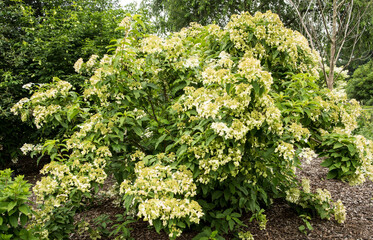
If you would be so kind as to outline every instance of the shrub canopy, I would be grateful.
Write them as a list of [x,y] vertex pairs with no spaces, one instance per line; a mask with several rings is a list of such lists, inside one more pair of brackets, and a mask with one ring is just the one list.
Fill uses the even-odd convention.
[[[299,185],[296,179],[295,170],[304,161],[311,160],[315,153],[311,149],[322,150],[322,137],[334,133],[350,135],[356,124],[356,118],[359,114],[359,106],[357,102],[335,94],[326,89],[320,89],[315,82],[318,71],[318,54],[310,49],[305,38],[299,33],[284,27],[276,14],[264,13],[234,15],[224,29],[214,25],[202,26],[195,23],[163,39],[156,36],[144,35],[144,26],[140,16],[124,18],[119,28],[125,31],[125,37],[120,39],[112,55],[106,55],[101,59],[94,55],[85,63],[81,58],[74,66],[77,72],[84,74],[91,73],[91,77],[85,81],[82,94],[75,91],[69,83],[56,78],[54,82],[43,86],[30,97],[23,99],[11,109],[24,120],[31,119],[38,128],[59,128],[58,137],[45,141],[41,146],[23,145],[24,152],[41,150],[45,154],[50,155],[53,161],[44,167],[42,173],[48,173],[34,188],[39,203],[45,203],[35,223],[42,225],[49,221],[54,208],[63,205],[80,203],[82,198],[91,196],[91,188],[104,182],[108,174],[113,173],[120,186],[120,191],[127,211],[133,210],[137,215],[155,226],[157,230],[164,228],[174,237],[191,224],[203,221],[220,230],[226,231],[241,223],[238,217],[245,212],[253,212],[260,216],[262,207],[271,203],[273,198],[284,197],[289,201],[305,208],[317,205],[324,209],[335,209],[328,204],[322,205],[331,196],[321,190],[313,197],[300,199]],[[367,149],[354,164],[361,181],[372,171]],[[356,177],[354,172],[347,176],[343,175],[347,181]]]

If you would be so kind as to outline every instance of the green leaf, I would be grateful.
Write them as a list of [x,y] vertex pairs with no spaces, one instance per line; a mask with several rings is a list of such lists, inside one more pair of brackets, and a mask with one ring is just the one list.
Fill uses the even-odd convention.
[[26,215],[22,214],[21,213],[20,219],[21,225],[24,226],[25,226],[28,220],[28,217]]
[[260,88],[258,82],[254,81],[253,83],[252,81],[252,85],[256,94],[259,94],[260,90]]
[[9,222],[12,227],[17,228],[18,226],[18,218],[14,215],[13,215],[9,217]]
[[67,118],[69,122],[79,113],[79,110],[77,108],[73,107],[71,108],[67,111]]
[[30,213],[30,209],[27,205],[23,204],[25,205],[22,205],[18,207],[19,211],[26,215],[28,215]]
[[336,143],[335,145],[334,143],[333,149],[335,149],[345,146],[341,143]]
[[17,204],[17,202],[9,202],[7,207],[7,211],[10,212]]
[[302,233],[305,229],[305,226],[303,225],[299,226],[298,228]]
[[322,162],[321,165],[321,166],[326,167],[328,167],[333,164],[333,159],[332,158],[328,158]]
[[154,221],[153,221],[156,232],[159,234],[162,226],[162,224],[160,220],[156,220]]
[[220,198],[223,194],[223,192],[221,191],[215,191],[214,193],[213,191],[212,198],[213,202],[214,200]]
[[187,150],[187,145],[183,144],[185,145],[179,146],[181,147],[177,150],[176,155],[180,156],[181,155]]
[[305,222],[307,227],[309,230],[313,230],[313,228],[311,224],[307,221]]
[[228,222],[229,228],[232,232],[235,224],[233,220],[229,221]]
[[327,179],[333,179],[337,177],[338,173],[335,169],[334,171],[329,171],[327,175]]
[[133,127],[134,132],[139,136],[141,137],[142,135],[142,131],[139,127],[135,126],[136,127]]
[[158,145],[169,135],[167,134],[165,134],[161,136],[158,140],[155,145],[155,149],[157,149]]
[[0,215],[0,227],[3,223],[3,219]]
[[348,144],[347,146],[349,151],[350,151],[351,156],[352,156],[356,153],[356,149],[354,145],[352,144]]
[[182,229],[186,227],[185,223],[181,222],[178,222],[177,225],[178,227],[182,228]]
[[212,134],[206,141],[206,146],[207,146],[218,136],[216,134]]

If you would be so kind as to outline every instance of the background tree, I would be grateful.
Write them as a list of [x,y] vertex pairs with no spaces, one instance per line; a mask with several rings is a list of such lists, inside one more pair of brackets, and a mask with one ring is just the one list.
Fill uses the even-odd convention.
[[206,25],[213,23],[223,26],[228,22],[231,15],[247,11],[253,14],[257,11],[263,11],[271,10],[281,16],[284,23],[287,26],[294,24],[293,9],[283,0],[276,1],[272,0],[255,1],[251,0],[232,0],[228,1],[220,0],[211,1],[207,0],[194,0],[190,1],[186,0],[144,0],[142,4],[143,7],[148,9],[152,16],[156,18],[156,23],[158,30],[162,33],[177,31],[184,27],[188,26],[190,22],[195,22]]
[[[299,0],[291,0],[289,1],[296,11],[300,24],[300,29],[308,39],[313,48],[319,51],[323,61],[320,63],[326,84],[329,89],[333,89],[334,78],[335,74],[335,66],[343,64],[345,68],[350,64],[352,60],[362,56],[355,56],[359,53],[356,47],[361,39],[366,29],[367,22],[363,20],[372,7],[371,1],[358,1],[356,4],[354,0],[349,1],[343,0],[324,1],[316,0],[309,1]],[[329,71],[325,70],[328,65]]]
[[361,66],[356,69],[351,78],[348,82],[347,87],[347,93],[350,98],[354,98],[362,103],[362,104],[367,105],[373,106],[373,60],[372,60],[366,64]]

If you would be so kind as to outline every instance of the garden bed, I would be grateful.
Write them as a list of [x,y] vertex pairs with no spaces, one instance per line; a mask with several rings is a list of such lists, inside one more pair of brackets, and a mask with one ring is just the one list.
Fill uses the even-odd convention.
[[[268,221],[266,230],[259,230],[259,227],[254,223],[249,223],[250,215],[246,215],[241,219],[248,225],[248,229],[253,235],[255,239],[351,239],[373,239],[373,183],[369,181],[359,186],[351,186],[347,183],[332,179],[330,180],[326,179],[328,169],[320,167],[321,159],[315,159],[311,164],[303,166],[303,170],[298,171],[299,178],[305,177],[311,179],[311,187],[313,191],[317,188],[320,188],[329,190],[334,200],[341,199],[347,210],[347,218],[344,224],[339,224],[334,220],[321,220],[315,217],[310,222],[313,228],[307,235],[299,231],[298,227],[302,225],[303,221],[297,214],[285,201],[277,200],[265,211]],[[108,214],[111,219],[115,220],[115,215],[121,213],[122,209],[116,207],[108,201],[101,201],[98,205],[94,205],[88,210],[77,215],[76,220],[77,222],[84,218],[88,222],[102,214]],[[140,220],[129,225],[131,232],[131,237],[137,240],[142,240],[169,239],[166,233],[157,234],[153,228],[150,228],[148,223]],[[42,177],[34,171],[29,170],[33,168],[24,162],[19,166],[23,166],[20,171],[25,174],[25,178],[33,184]],[[198,232],[185,232],[177,239],[192,239]],[[74,233],[70,238],[77,240],[90,239],[87,234],[79,235]],[[225,239],[232,239],[232,236],[226,235]]]

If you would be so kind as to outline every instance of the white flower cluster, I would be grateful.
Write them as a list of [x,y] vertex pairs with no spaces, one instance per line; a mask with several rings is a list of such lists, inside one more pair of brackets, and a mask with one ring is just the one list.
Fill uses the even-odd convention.
[[300,190],[297,188],[290,188],[290,189],[286,191],[286,200],[292,203],[298,203],[300,196]]
[[302,178],[302,183],[301,183],[303,191],[306,193],[311,193],[310,182],[310,180],[306,178]]
[[148,199],[150,193],[154,193],[154,198],[166,197],[170,195],[181,195],[187,197],[193,197],[196,193],[196,186],[193,182],[192,173],[184,168],[181,167],[178,171],[172,171],[172,168],[169,166],[155,165],[151,167],[144,167],[142,160],[136,164],[135,170],[137,177],[133,184],[126,180],[121,184],[121,193],[123,194],[134,195],[140,198]]
[[25,143],[20,149],[24,155],[26,155],[30,152],[34,151],[39,152],[41,152],[43,148],[43,146],[39,144],[37,145],[29,144]]
[[88,68],[92,68],[96,63],[96,60],[100,57],[97,55],[92,55],[86,63],[86,65]]
[[317,158],[317,155],[312,149],[308,148],[302,148],[302,150],[299,155],[300,158],[305,161],[306,164],[310,164],[313,159]]
[[184,65],[185,68],[194,68],[199,66],[199,57],[196,55],[194,55],[187,59],[186,60],[183,65]]
[[166,226],[168,220],[187,218],[189,218],[191,222],[195,223],[199,223],[201,217],[204,215],[201,207],[196,201],[187,199],[165,198],[159,199],[147,199],[139,205],[138,210],[139,208],[138,216],[143,217],[145,221],[149,221],[150,225],[152,225],[154,220],[159,219],[163,221],[163,225]]
[[123,27],[124,28],[129,29],[131,25],[131,22],[132,18],[128,16],[127,16],[123,18],[119,25],[119,27]]
[[334,212],[335,221],[336,219],[338,223],[344,223],[344,222],[346,219],[346,214],[347,216],[345,207],[340,199],[339,201],[338,199],[337,204],[336,202],[334,208],[335,214]]
[[[195,201],[188,199],[196,195],[196,186],[193,182],[192,173],[183,166],[176,170],[174,170],[169,166],[163,166],[158,164],[150,167],[145,167],[143,162],[141,161],[136,164],[135,172],[137,177],[133,183],[125,179],[120,186],[120,193],[122,194],[134,196],[136,200],[140,202],[138,209],[138,216],[142,217],[152,225],[154,220],[161,220],[164,226],[167,226],[169,220],[177,219],[181,220],[188,217],[191,222],[198,223],[203,214],[201,206]],[[176,229],[170,231],[177,231],[177,235],[182,232]],[[179,200],[178,196],[183,198]]]
[[80,58],[75,62],[74,66],[74,70],[78,73],[82,72],[81,71],[82,66],[84,62],[82,58]]
[[142,40],[141,44],[142,46],[142,51],[149,54],[157,53],[162,51],[163,49],[163,45],[162,47],[163,40],[157,36],[153,35],[150,36]]
[[[229,148],[221,141],[214,140],[207,146],[194,146],[189,149],[190,152],[193,153],[196,159],[199,159],[199,168],[204,171],[200,176],[198,180],[200,182],[206,184],[212,179],[216,179],[220,181],[224,181],[229,175],[236,176],[238,173],[240,164],[243,154],[240,149],[239,150],[240,145],[234,148]],[[218,172],[219,168],[226,165],[231,162],[236,167],[229,172]],[[209,155],[208,159],[206,156],[207,152]]]
[[317,190],[316,188],[316,193],[317,193],[315,197],[315,200],[319,201],[321,203],[326,202],[330,202],[332,198],[330,192],[326,189],[323,190],[319,188]]
[[298,142],[302,140],[306,142],[310,136],[311,135],[309,130],[307,128],[303,128],[302,124],[298,123],[292,123],[288,128],[289,133],[291,134],[295,141],[299,141]]
[[275,150],[275,153],[277,153],[281,156],[286,160],[290,161],[294,159],[295,153],[294,146],[292,144],[281,141],[278,145]]
[[[277,15],[269,11],[263,14],[264,13],[257,12],[253,17],[248,13],[243,13],[239,15],[233,15],[230,22],[226,25],[225,30],[229,33],[231,41],[235,44],[235,47],[244,51],[249,52],[255,57],[259,59],[266,57],[270,53],[267,53],[261,44],[257,44],[254,49],[244,40],[251,39],[247,30],[246,32],[247,27],[251,27],[255,29],[254,34],[257,39],[264,41],[266,45],[276,47],[278,51],[287,53],[287,59],[279,64],[290,64],[296,70],[303,72],[311,72],[317,76],[319,71],[317,65],[320,61],[320,57],[316,51],[314,51],[309,47],[307,39],[298,32],[285,28]],[[302,57],[302,53],[306,53],[310,57],[310,61],[307,64]],[[263,25],[263,20],[266,24],[265,28]]]
[[39,105],[35,107],[32,114],[33,114],[34,118],[34,122],[37,128],[40,129],[43,125],[44,123],[48,122],[47,119],[47,117],[56,113],[60,110],[61,110],[61,106],[59,105],[50,105],[47,107]]

